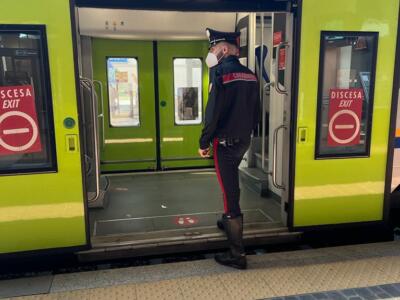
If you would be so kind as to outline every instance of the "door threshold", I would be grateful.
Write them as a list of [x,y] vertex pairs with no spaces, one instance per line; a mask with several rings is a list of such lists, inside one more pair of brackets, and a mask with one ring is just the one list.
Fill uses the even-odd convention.
[[[178,253],[221,249],[228,247],[226,235],[214,226],[177,230],[135,234],[126,234],[97,237],[92,237],[92,249],[86,251],[78,252],[77,254],[80,261],[92,261],[108,259],[117,259],[121,258]],[[300,239],[302,233],[298,232],[289,232],[287,227],[284,227],[282,223],[268,223],[268,228],[263,224],[246,224],[244,231],[244,242],[246,246],[251,246],[293,242]]]
[[111,173],[103,173],[102,176],[112,177],[132,175],[147,175],[162,174],[177,173],[181,173],[202,172],[215,172],[215,168],[203,167],[205,168],[189,168],[183,169],[185,168],[170,170],[172,169],[166,170],[156,170],[142,171],[138,171]]

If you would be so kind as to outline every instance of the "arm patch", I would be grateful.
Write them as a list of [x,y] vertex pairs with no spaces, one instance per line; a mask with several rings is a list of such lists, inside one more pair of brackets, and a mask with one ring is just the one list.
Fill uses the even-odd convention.
[[236,81],[242,81],[253,82],[257,82],[257,80],[256,76],[250,73],[238,72],[236,73],[230,73],[223,75],[223,84],[225,84]]

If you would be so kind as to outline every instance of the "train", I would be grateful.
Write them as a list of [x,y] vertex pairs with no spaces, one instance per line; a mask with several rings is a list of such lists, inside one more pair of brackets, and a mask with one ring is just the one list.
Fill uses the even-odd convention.
[[398,108],[400,76],[399,0],[376,1],[372,0],[233,0],[154,1],[100,0],[2,0],[0,8],[0,258],[19,257],[32,254],[73,253],[83,260],[90,260],[216,249],[226,246],[226,237],[214,224],[224,209],[212,159],[198,157],[198,140],[203,126],[209,88],[209,71],[204,61],[209,49],[205,28],[240,32],[239,61],[255,73],[259,81],[261,117],[250,146],[240,166],[241,204],[244,215],[244,238],[246,245],[261,245],[298,240],[307,232],[329,229],[377,228],[388,224],[400,186],[398,144],[400,114]]

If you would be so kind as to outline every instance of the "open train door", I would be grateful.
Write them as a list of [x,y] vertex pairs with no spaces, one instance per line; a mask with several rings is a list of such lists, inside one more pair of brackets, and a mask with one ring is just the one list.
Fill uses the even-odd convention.
[[77,105],[76,80],[74,64],[73,38],[71,28],[70,2],[66,0],[53,1],[49,0],[32,1],[28,0],[5,0],[1,2],[0,23],[0,187],[1,191],[0,204],[0,258],[6,254],[48,249],[81,249],[87,245],[88,239],[86,232],[84,195],[83,190],[81,151]]
[[385,199],[385,175],[386,171],[389,127],[394,78],[399,9],[399,0],[387,0],[384,4],[373,0],[340,0],[332,2],[313,0],[302,0],[301,4],[301,21],[300,49],[298,54],[299,64],[297,89],[297,110],[295,114],[297,122],[293,129],[297,136],[293,148],[295,176],[291,192],[294,200],[289,218],[294,228],[337,224],[381,222],[387,219],[389,204]]

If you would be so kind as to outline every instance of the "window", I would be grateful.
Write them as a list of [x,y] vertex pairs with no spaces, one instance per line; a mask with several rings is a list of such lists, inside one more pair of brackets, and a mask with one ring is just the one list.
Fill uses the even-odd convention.
[[202,120],[202,61],[198,58],[175,58],[173,62],[174,68],[174,91],[175,113],[175,124],[180,125],[190,125],[201,124]]
[[111,126],[116,127],[127,127],[140,126],[139,107],[138,68],[138,62],[136,58],[131,58],[113,57],[107,59],[108,88],[110,119]]
[[56,171],[57,167],[56,162],[52,105],[46,40],[45,27],[40,25],[0,25],[0,174],[21,173]]
[[321,41],[320,66],[317,122],[316,153],[316,158],[363,156],[369,156],[373,102],[375,70],[377,49],[378,33],[356,32],[321,32]]

